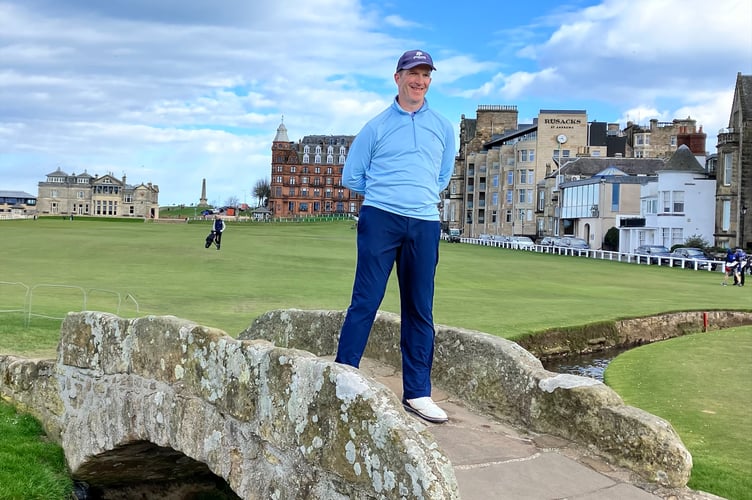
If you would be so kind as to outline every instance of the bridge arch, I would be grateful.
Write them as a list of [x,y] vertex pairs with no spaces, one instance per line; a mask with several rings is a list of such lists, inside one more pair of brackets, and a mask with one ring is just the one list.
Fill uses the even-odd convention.
[[[40,419],[49,434],[61,443],[74,476],[96,469],[98,461],[125,447],[145,443],[170,450],[203,464],[242,498],[299,498],[303,496],[331,498],[458,498],[457,487],[451,463],[419,422],[406,414],[393,392],[354,369],[323,359],[333,355],[345,311],[278,310],[262,314],[235,340],[221,331],[169,316],[125,319],[105,313],[70,313],[63,322],[57,360],[31,360],[0,355],[0,395]],[[433,377],[436,385],[493,416],[582,444],[609,461],[663,486],[681,487],[687,484],[693,459],[668,421],[627,405],[607,386],[591,379],[547,372],[533,355],[517,343],[472,330],[436,325],[437,341]],[[749,312],[713,311],[679,313],[615,321],[604,341],[648,342],[693,331],[752,323]],[[365,356],[399,367],[399,315],[378,313]],[[586,330],[577,335],[542,333],[528,349],[544,352],[565,348],[573,352],[591,343]]]
[[196,461],[173,449],[161,447],[145,441],[134,441],[89,458],[77,468],[74,489],[79,498],[158,498],[165,500],[191,498],[223,498],[229,500],[239,499],[224,479],[214,474],[206,464]]
[[[0,359],[4,375],[3,393],[11,386],[13,397],[41,420],[51,435],[58,437],[74,478],[96,484],[108,464],[125,478],[132,475],[122,458],[139,449],[184,455],[223,479],[240,498],[320,498],[335,499],[406,498],[451,499],[459,496],[452,466],[422,425],[405,413],[395,395],[386,387],[363,376],[358,370],[328,361],[305,351],[277,347],[265,340],[235,340],[219,330],[169,316],[125,319],[106,313],[70,313],[63,322],[57,361],[33,363],[18,359]],[[154,470],[155,477],[169,478],[169,472]],[[132,462],[142,468],[156,462]],[[23,388],[33,377],[35,386]],[[177,467],[172,473],[185,473]]]

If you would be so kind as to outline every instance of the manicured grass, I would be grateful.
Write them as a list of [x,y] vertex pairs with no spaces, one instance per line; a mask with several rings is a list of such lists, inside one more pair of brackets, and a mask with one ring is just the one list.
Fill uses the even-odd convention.
[[712,332],[694,334],[640,347],[626,352],[614,359],[605,371],[605,380],[627,403],[659,416],[671,422],[694,458],[690,487],[714,493],[729,499],[739,500],[752,498],[752,394],[752,326]]
[[0,407],[0,477],[0,499],[37,499],[41,500],[70,498],[73,486],[68,474],[62,449],[56,444],[49,441],[39,423],[31,416],[18,413],[13,407],[3,403]]
[[36,318],[29,326],[25,326],[24,317],[20,314],[0,314],[0,354],[17,354],[29,358],[55,358],[55,345],[50,349],[51,341],[57,342],[61,321],[43,318]]
[[[126,317],[170,314],[224,330],[234,337],[262,313],[276,308],[327,309],[344,310],[348,306],[355,263],[355,233],[352,222],[304,223],[228,223],[221,250],[204,249],[204,239],[210,228],[210,221],[185,224],[121,224],[78,218],[73,221],[54,219],[31,221],[5,221],[0,224],[0,237],[4,243],[0,272],[0,310],[22,309],[29,293],[34,315],[28,327],[20,313],[0,313],[0,352],[37,357],[55,357],[60,321],[35,315],[62,317],[68,311],[85,309],[108,311]],[[749,288],[720,287],[721,274],[597,260],[442,242],[436,281],[435,322],[478,330],[511,339],[550,327],[579,325],[598,321],[682,310],[751,309]],[[749,366],[750,350],[741,345],[724,357],[704,354],[704,363],[717,373],[732,364]],[[715,485],[706,486],[705,479],[716,471],[703,472],[703,449],[692,450],[696,464],[692,486],[710,492]],[[398,283],[392,278],[381,309],[399,313]],[[752,456],[749,441],[737,440],[728,445],[736,447],[728,456]],[[749,392],[739,391],[726,399],[749,409],[752,399]],[[705,436],[703,426],[695,427],[678,432]],[[716,379],[707,376],[697,382],[713,387]],[[726,456],[726,449],[714,449],[711,456]],[[725,421],[719,428],[737,426],[737,420]]]
[[[72,221],[49,219],[0,223],[0,238],[4,241],[1,281],[23,283],[32,288],[33,313],[62,317],[67,311],[82,310],[84,291],[87,295],[86,309],[118,313],[123,317],[170,314],[222,329],[234,337],[262,313],[275,308],[327,309],[344,310],[348,306],[355,261],[355,233],[350,222],[269,224],[228,222],[221,251],[204,248],[203,241],[210,228],[210,221],[192,224],[116,224],[79,218]],[[480,330],[510,339],[549,327],[578,325],[600,320],[639,316],[674,310],[750,309],[747,290],[720,286],[721,274],[535,253],[442,242],[436,281],[435,322]],[[32,346],[18,345],[13,338],[0,337],[0,352],[27,353],[26,349],[54,351],[57,338]],[[21,286],[0,285],[0,302],[22,307],[25,293]],[[399,313],[398,287],[392,278],[381,309]],[[66,285],[72,289],[44,285]],[[32,327],[40,320],[32,316]]]

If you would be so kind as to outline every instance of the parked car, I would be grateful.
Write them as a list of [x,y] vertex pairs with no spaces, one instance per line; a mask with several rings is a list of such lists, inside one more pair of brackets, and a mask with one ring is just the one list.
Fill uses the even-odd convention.
[[670,265],[671,259],[670,261],[671,252],[665,246],[659,245],[641,245],[636,248],[634,252],[637,256],[638,263],[645,263],[666,265]]
[[570,236],[564,236],[558,244],[560,246],[573,249],[590,249],[589,244],[584,239]]
[[681,266],[694,269],[696,264],[698,269],[706,269],[715,270],[718,264],[711,262],[715,259],[700,248],[686,247],[675,248],[675,250],[669,254],[673,259],[673,266]]
[[460,242],[461,238],[461,230],[457,228],[450,228],[448,231],[448,241],[451,242]]
[[552,236],[547,236],[542,238],[537,241],[537,244],[545,246],[553,246],[555,241],[559,238],[557,238]]
[[509,244],[510,248],[517,249],[531,249],[534,245],[532,239],[526,236],[512,236],[509,241],[510,245]]

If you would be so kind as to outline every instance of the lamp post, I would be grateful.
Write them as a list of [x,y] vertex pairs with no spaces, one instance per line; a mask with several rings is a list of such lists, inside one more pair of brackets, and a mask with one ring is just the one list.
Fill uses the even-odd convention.
[[744,204],[742,204],[741,211],[741,215],[739,227],[739,237],[737,242],[737,246],[743,249],[746,249],[744,230],[744,226],[747,210],[747,206]]

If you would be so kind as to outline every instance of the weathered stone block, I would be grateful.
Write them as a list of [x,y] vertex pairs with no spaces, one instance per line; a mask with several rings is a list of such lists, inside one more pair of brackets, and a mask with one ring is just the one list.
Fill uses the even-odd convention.
[[[102,480],[110,485],[144,481],[144,463],[133,457],[144,456],[144,449],[154,450],[154,468],[147,468],[149,480],[170,482],[190,474],[202,462],[243,498],[350,498],[355,499],[390,498],[450,499],[459,497],[453,467],[423,425],[405,413],[393,392],[352,368],[321,359],[308,352],[276,346],[266,340],[235,340],[220,331],[172,317],[149,317],[127,320],[105,313],[69,313],[62,325],[58,361],[35,362],[0,356],[2,396],[24,406],[58,436],[73,475],[94,484]],[[169,449],[192,459],[184,464],[158,457],[175,457]],[[331,328],[332,320],[325,317],[318,324],[323,328]],[[104,473],[108,465],[119,464],[116,470]],[[297,334],[291,327],[288,336]]]
[[[481,332],[437,325],[433,382],[444,390],[498,418],[512,421],[529,429],[566,438],[588,447],[613,463],[628,468],[648,480],[664,486],[677,487],[686,485],[692,468],[691,456],[678,435],[667,421],[638,409],[626,406],[615,392],[603,384],[590,378],[552,373],[545,370],[538,359],[516,343]],[[238,338],[263,338],[285,347],[309,350],[313,347],[317,355],[333,355],[336,351],[336,341],[345,314],[326,311],[285,310],[268,312],[255,320]],[[380,312],[372,328],[366,355],[399,368],[401,364],[399,350],[400,320],[398,315]],[[674,321],[680,323],[687,318],[680,317]]]

